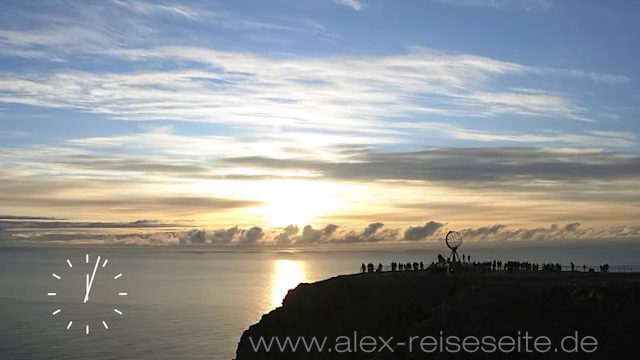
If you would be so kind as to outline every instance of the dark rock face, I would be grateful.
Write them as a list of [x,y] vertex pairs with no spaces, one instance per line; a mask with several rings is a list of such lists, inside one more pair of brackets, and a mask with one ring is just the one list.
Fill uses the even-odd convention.
[[[242,335],[237,351],[237,360],[268,359],[550,359],[637,359],[640,348],[640,275],[606,274],[504,274],[484,275],[460,274],[453,276],[417,272],[413,273],[390,273],[343,276],[313,284],[301,284],[287,295],[283,306],[266,315]],[[476,336],[482,344],[482,337],[492,336],[496,345],[501,337],[508,336],[516,341],[528,333],[533,339],[521,339],[520,350],[506,353],[487,345],[473,354],[449,345],[450,351],[440,351],[428,340],[425,353],[420,346],[421,339],[429,335],[436,339],[457,336],[459,346],[465,337]],[[589,336],[595,338],[598,344],[595,352],[566,353],[559,346],[566,336],[575,337],[577,331],[579,343]],[[542,336],[549,337],[551,344],[547,353],[534,352],[534,339]],[[309,344],[314,336],[321,342],[327,336],[323,352],[314,347],[309,352],[299,340],[302,336]],[[289,347],[281,351],[273,340],[275,336],[283,344],[287,337],[299,345],[295,352]],[[364,336],[372,336],[376,341],[376,346],[360,347],[358,343]],[[256,351],[260,337],[273,345],[269,352],[262,347]],[[573,351],[575,340],[567,339],[564,344],[566,349]],[[387,340],[393,351],[383,345]],[[511,349],[507,340],[503,349]],[[359,339],[353,340],[355,331]],[[469,349],[474,349],[472,340]]]

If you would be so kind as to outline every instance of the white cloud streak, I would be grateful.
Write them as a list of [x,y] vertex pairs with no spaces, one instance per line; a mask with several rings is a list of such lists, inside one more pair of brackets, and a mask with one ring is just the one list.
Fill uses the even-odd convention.
[[[264,20],[226,10],[211,3],[202,3],[197,6],[192,4],[188,5],[176,2],[154,2],[138,0],[114,0],[97,2],[75,1],[66,1],[64,7],[56,5],[56,2],[39,2],[39,11],[35,11],[28,6],[12,8],[4,13],[0,14],[0,23],[7,23],[6,27],[0,26],[0,55],[52,61],[72,61],[79,58],[86,59],[87,55],[100,55],[105,49],[126,48],[135,48],[168,42],[176,44],[194,43],[205,44],[211,43],[211,33],[219,30],[234,31],[237,38],[246,40],[258,37],[276,42],[288,40],[283,34],[308,36],[330,41],[339,36],[332,30],[321,24],[306,18],[282,18],[278,20]],[[190,32],[187,37],[174,23],[185,22],[190,23],[196,22],[204,30]],[[165,21],[167,16],[172,18],[170,22]]]
[[198,9],[180,4],[172,4],[156,3],[132,0],[112,0],[112,2],[129,10],[138,13],[149,16],[159,14],[166,14],[166,15],[182,17],[192,20],[197,20],[200,18],[200,14],[205,11],[202,9]]
[[357,11],[359,11],[363,9],[363,4],[361,0],[332,0],[336,3],[342,5],[348,6]]
[[582,147],[596,147],[619,148],[632,147],[638,145],[640,141],[637,135],[629,132],[613,131],[595,131],[589,130],[578,133],[563,133],[550,131],[534,133],[519,133],[500,131],[485,131],[467,128],[450,124],[421,122],[423,123],[397,123],[398,128],[426,131],[434,131],[450,138],[464,140],[486,142],[495,142],[497,141],[539,145],[544,144],[561,144]]
[[[498,92],[490,90],[502,76],[546,76],[537,68],[478,56],[448,54],[418,47],[409,53],[393,56],[378,56],[311,58],[267,57],[252,54],[193,47],[162,46],[149,49],[105,49],[105,55],[136,62],[173,61],[188,61],[200,64],[200,70],[179,70],[159,72],[119,73],[62,72],[49,75],[28,75],[6,74],[0,77],[0,102],[75,109],[108,115],[115,119],[138,120],[175,120],[261,126],[283,125],[337,130],[382,129],[388,117],[413,118],[426,114],[477,117],[505,114],[555,117],[589,121],[586,107],[558,94],[544,93]],[[555,70],[556,75],[574,77],[574,71]]]

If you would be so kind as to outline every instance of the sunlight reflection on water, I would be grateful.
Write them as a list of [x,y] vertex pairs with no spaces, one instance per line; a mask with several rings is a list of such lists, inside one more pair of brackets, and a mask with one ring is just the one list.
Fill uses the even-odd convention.
[[281,306],[284,298],[289,290],[295,288],[299,283],[306,282],[306,275],[303,261],[285,260],[275,260],[273,267],[272,276],[271,303],[274,308]]

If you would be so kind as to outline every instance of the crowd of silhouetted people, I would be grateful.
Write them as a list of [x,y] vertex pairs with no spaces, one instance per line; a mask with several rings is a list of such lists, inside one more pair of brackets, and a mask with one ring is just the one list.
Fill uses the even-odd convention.
[[[561,264],[557,263],[531,263],[524,261],[511,261],[503,262],[498,260],[486,261],[471,261],[471,255],[463,256],[457,257],[453,260],[440,255],[426,267],[423,261],[417,262],[392,262],[386,271],[396,272],[419,271],[442,272],[467,272],[486,273],[502,271],[507,273],[520,272],[562,272],[563,268]],[[386,270],[381,262],[376,266],[371,262],[366,265],[362,262],[361,269],[361,273],[367,273],[382,272]],[[610,268],[608,264],[600,265],[600,272],[608,272]],[[582,265],[582,272],[595,272],[594,268],[587,268],[586,265]],[[577,268],[573,262],[571,262],[571,272],[575,272]]]
[[[604,264],[599,266],[600,270],[600,272],[604,272],[605,273],[609,272],[609,264],[607,263]],[[582,266],[582,271],[585,272],[595,272],[595,269],[591,268],[592,267],[587,268],[586,264]],[[576,271],[576,267],[574,263],[572,261],[570,264],[571,266],[571,270],[572,272]]]

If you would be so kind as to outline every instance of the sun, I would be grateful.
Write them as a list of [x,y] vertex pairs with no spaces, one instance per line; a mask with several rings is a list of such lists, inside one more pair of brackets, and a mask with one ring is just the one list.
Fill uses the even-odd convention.
[[283,227],[291,224],[298,225],[305,225],[311,223],[315,217],[329,214],[335,211],[341,207],[341,202],[339,194],[337,190],[331,183],[319,181],[286,180],[264,184],[263,195],[266,204],[262,210],[266,222],[275,227]]
[[267,220],[271,226],[283,227],[292,224],[301,225],[308,224],[313,216],[313,209],[307,206],[300,205],[295,199],[289,198],[280,199],[270,202],[267,208],[268,215],[267,216]]

